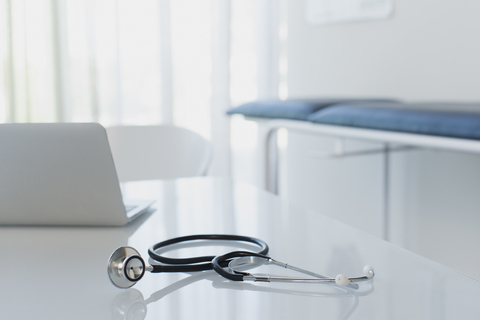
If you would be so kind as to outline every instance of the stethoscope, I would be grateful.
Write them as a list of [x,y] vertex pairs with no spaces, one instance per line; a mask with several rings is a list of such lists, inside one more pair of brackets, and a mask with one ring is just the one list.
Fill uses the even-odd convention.
[[[128,246],[120,247],[113,252],[108,261],[107,272],[112,283],[119,288],[129,288],[138,282],[144,275],[146,271],[153,273],[170,272],[194,272],[214,269],[219,274],[225,278],[234,281],[275,282],[318,283],[335,284],[339,286],[347,286],[355,289],[359,288],[357,282],[365,281],[374,278],[374,269],[370,265],[364,268],[364,276],[349,278],[344,275],[340,274],[333,278],[305,270],[273,259],[267,256],[269,249],[265,242],[257,238],[235,235],[208,234],[178,237],[155,244],[147,250],[150,258],[161,264],[146,265],[139,252],[135,249]],[[203,256],[187,258],[171,258],[160,255],[158,251],[174,244],[196,241],[200,240],[227,241],[233,241],[252,244],[259,247],[258,252],[248,251],[236,251],[217,256]],[[281,277],[255,274],[239,270],[245,267],[257,266],[266,264],[278,266],[314,277],[310,278]]]

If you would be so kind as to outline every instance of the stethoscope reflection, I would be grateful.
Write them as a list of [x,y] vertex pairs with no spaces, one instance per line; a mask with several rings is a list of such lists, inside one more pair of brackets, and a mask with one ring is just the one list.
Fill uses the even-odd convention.
[[363,283],[362,287],[358,290],[353,290],[347,287],[341,287],[333,285],[326,285],[330,288],[334,288],[335,292],[328,292],[286,289],[263,286],[259,286],[249,283],[226,281],[216,273],[212,271],[206,271],[201,273],[197,273],[176,282],[152,294],[145,300],[141,292],[135,289],[129,289],[118,294],[112,302],[110,310],[110,320],[144,320],[147,314],[149,304],[153,303],[178,290],[200,280],[207,280],[212,282],[212,286],[216,289],[223,289],[247,291],[261,292],[326,298],[338,298],[351,297],[355,300],[349,309],[340,319],[344,320],[349,318],[355,311],[359,304],[359,298],[371,294],[374,290],[374,286],[373,279]]

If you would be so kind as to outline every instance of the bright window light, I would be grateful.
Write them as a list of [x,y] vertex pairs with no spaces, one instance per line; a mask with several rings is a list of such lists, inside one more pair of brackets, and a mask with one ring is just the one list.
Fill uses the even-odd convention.
[[171,20],[172,54],[174,110],[174,123],[199,133],[207,139],[211,138],[210,104],[211,96],[212,47],[211,2],[207,0],[202,1],[194,0],[176,0],[171,2]]

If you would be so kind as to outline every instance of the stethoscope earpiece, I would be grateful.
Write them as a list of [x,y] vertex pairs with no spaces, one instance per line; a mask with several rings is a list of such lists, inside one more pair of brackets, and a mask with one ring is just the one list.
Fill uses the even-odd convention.
[[363,269],[363,271],[365,275],[364,277],[353,278],[349,278],[346,276],[342,274],[337,275],[335,278],[335,283],[339,286],[345,286],[352,285],[353,281],[356,281],[364,279],[369,279],[373,278],[374,274],[374,269],[371,265],[366,265]]
[[369,279],[373,278],[374,274],[375,274],[374,272],[374,268],[372,266],[368,265],[366,265],[363,270],[363,273],[364,271],[366,277]]
[[113,252],[108,261],[107,272],[112,283],[119,288],[129,288],[138,282],[143,276],[147,268],[144,261],[137,250],[129,246],[125,246],[117,249]]
[[351,282],[348,277],[343,274],[338,274],[335,278],[335,283],[339,286],[347,286],[352,283]]

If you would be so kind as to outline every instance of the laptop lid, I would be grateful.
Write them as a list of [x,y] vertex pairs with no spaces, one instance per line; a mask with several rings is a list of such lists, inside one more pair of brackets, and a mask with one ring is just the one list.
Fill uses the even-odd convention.
[[0,225],[77,225],[114,226],[123,225],[132,220],[127,217],[105,129],[101,125],[94,123],[50,123],[46,124],[0,124]]

